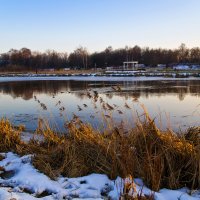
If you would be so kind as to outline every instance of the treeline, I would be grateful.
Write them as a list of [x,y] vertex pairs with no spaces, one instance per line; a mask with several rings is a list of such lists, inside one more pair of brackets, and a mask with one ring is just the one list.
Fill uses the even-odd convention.
[[19,50],[12,49],[8,52],[3,54],[1,54],[0,61],[0,65],[1,69],[17,69],[15,70],[21,69],[30,70],[35,69],[35,70],[39,69],[58,68],[63,68],[67,66],[68,64],[68,55],[65,53],[59,53],[55,51],[51,51],[49,50],[44,53],[37,52],[33,52],[29,49],[27,48],[23,48]]
[[169,67],[171,64],[186,63],[200,64],[200,48],[198,47],[188,49],[185,44],[181,44],[179,48],[171,50],[172,49],[153,49],[148,47],[142,48],[138,46],[121,48],[115,50],[111,47],[106,48],[104,51],[99,52],[95,52],[90,54],[87,49],[82,47],[78,48],[73,52],[68,55],[67,53],[59,53],[55,51],[51,51],[49,50],[44,53],[38,52],[32,52],[29,48],[24,48],[17,50],[12,49],[8,52],[0,55],[0,65],[1,69],[7,69],[11,68],[20,69],[47,69],[52,68],[56,69],[65,68],[75,68],[77,69],[82,68],[86,69],[93,68],[104,68],[108,66],[122,66],[124,61],[140,61],[138,62],[144,64],[147,66],[157,66],[157,64],[165,64]]

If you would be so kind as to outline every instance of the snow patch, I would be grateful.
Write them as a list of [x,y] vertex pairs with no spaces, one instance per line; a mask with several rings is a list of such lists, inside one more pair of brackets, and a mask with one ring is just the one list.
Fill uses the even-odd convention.
[[[35,200],[39,199],[44,200],[53,200],[72,199],[92,199],[101,200],[106,198],[110,198],[112,200],[118,200],[121,193],[123,194],[124,184],[130,181],[130,179],[123,179],[119,177],[115,180],[110,180],[106,175],[100,174],[92,174],[87,176],[75,178],[71,178],[59,177],[56,181],[52,180],[42,173],[35,169],[31,163],[32,155],[28,155],[20,157],[12,152],[4,153],[0,154],[5,158],[0,162],[0,167],[5,169],[0,172],[0,200],[8,200],[12,199],[21,200]],[[158,192],[154,192],[145,186],[141,179],[134,179],[134,189],[130,190],[129,194],[134,196],[138,193],[142,195],[154,195],[155,200],[175,200],[179,199],[184,200],[200,200],[200,190],[192,192],[192,195],[188,195],[190,191],[186,188],[183,188],[179,190],[173,190],[163,189]],[[5,172],[9,174],[6,176],[2,176]]]

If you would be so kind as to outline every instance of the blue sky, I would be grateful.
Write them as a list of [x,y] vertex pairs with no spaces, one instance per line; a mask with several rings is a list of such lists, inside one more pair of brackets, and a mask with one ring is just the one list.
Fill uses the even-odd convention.
[[0,53],[5,52],[12,48],[19,49],[23,47],[27,47],[33,50],[44,51],[48,49],[54,49],[58,51],[65,51],[70,52],[81,45],[88,48],[90,52],[103,50],[108,46],[115,48],[138,45],[143,47],[148,46],[153,47],[174,48],[178,47],[181,43],[185,43],[189,47],[200,46],[200,0],[0,0]]

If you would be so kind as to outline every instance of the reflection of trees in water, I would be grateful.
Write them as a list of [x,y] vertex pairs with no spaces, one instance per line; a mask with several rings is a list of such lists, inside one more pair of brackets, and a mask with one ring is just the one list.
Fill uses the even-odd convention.
[[[13,98],[22,97],[24,100],[28,100],[32,98],[36,94],[46,94],[50,96],[58,94],[60,92],[66,92],[70,90],[72,86],[76,88],[76,83],[75,85],[68,81],[24,81],[22,82],[14,82],[0,83],[0,92],[11,95]],[[85,87],[85,85],[86,84],[82,83],[82,87]],[[77,86],[78,88],[80,87],[78,86]]]
[[[50,96],[58,94],[59,92],[78,91],[73,94],[81,99],[88,98],[82,93],[85,91],[90,89],[95,90],[106,93],[108,98],[112,99],[114,95],[125,97],[127,100],[129,97],[138,98],[142,96],[148,98],[151,96],[161,96],[165,94],[178,94],[179,99],[183,100],[187,93],[196,96],[200,96],[200,81],[196,80],[166,81],[148,81],[116,82],[110,82],[106,81],[102,82],[88,81],[50,81],[32,81],[14,82],[0,83],[0,92],[11,95],[14,98],[21,97],[25,100],[31,99],[34,95],[39,94],[46,94]],[[110,88],[114,85],[120,85],[122,88],[122,92],[116,92]],[[105,91],[101,89],[105,87]]]
[[200,81],[190,80],[186,80],[188,81],[163,81],[165,82],[159,81],[139,81],[134,84],[127,86],[133,88],[130,90],[123,90],[123,92],[119,92],[114,94],[118,96],[126,97],[126,99],[129,97],[138,98],[142,96],[146,98],[148,98],[152,96],[156,96],[160,97],[166,94],[172,94],[176,95],[177,94],[180,101],[184,100],[185,96],[189,94],[193,96],[200,96]]

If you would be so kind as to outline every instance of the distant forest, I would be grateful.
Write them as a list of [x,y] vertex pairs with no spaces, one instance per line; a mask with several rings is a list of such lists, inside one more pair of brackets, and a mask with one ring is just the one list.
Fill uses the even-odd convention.
[[82,47],[77,48],[75,51],[69,54],[67,53],[59,53],[52,50],[48,50],[44,53],[38,52],[33,52],[27,48],[23,48],[19,50],[12,49],[8,52],[0,55],[0,66],[1,70],[18,69],[25,69],[29,70],[46,69],[55,68],[53,69],[68,68],[76,69],[105,68],[111,66],[122,66],[124,61],[136,61],[147,66],[156,66],[159,64],[165,64],[169,66],[173,64],[183,63],[187,63],[200,64],[200,47],[187,48],[185,44],[181,44],[177,49],[164,49],[160,48],[154,49],[148,47],[142,48],[138,46],[121,48],[119,49],[113,49],[112,47],[108,47],[103,51],[99,52],[95,52],[90,54],[86,48]]

